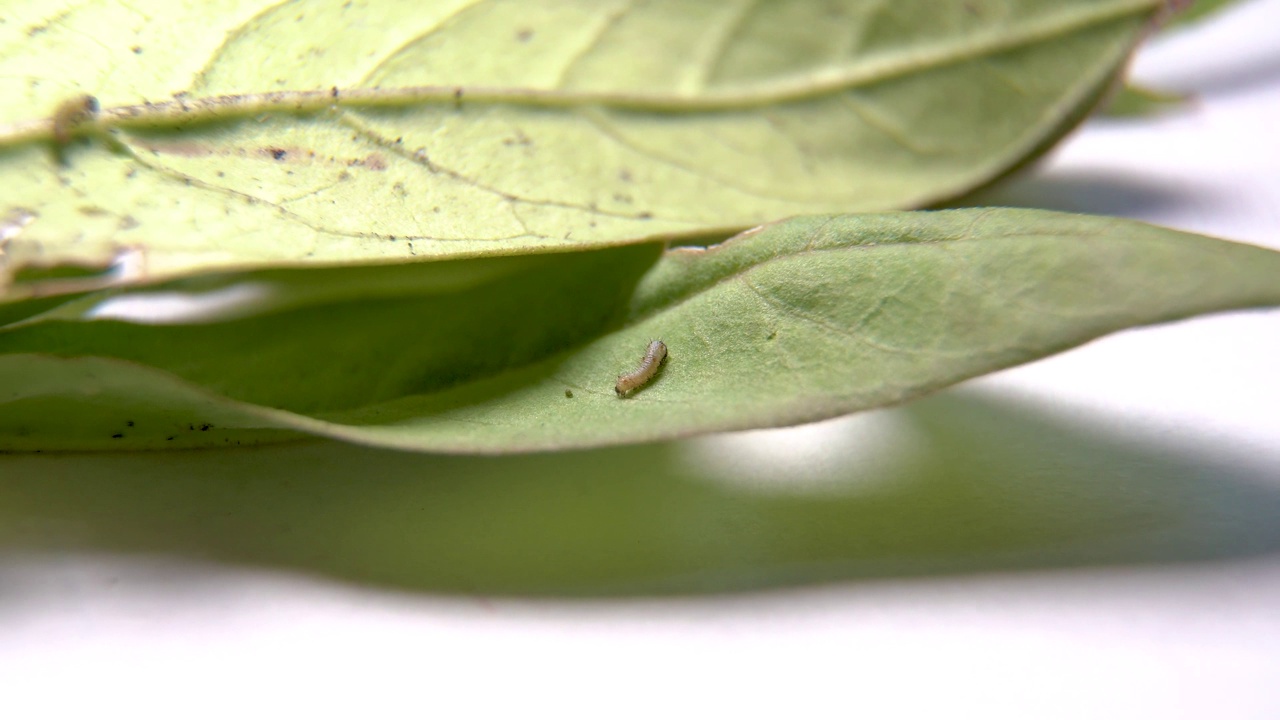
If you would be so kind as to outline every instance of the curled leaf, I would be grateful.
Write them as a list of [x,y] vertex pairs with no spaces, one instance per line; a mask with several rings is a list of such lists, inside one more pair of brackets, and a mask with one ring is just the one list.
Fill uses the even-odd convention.
[[[968,378],[1049,355],[1116,330],[1221,310],[1280,304],[1280,253],[1116,219],[1005,209],[798,218],[751,231],[712,248],[671,248],[655,264],[647,246],[545,256],[489,283],[424,297],[307,308],[208,327],[130,326],[49,318],[0,330],[0,442],[9,449],[147,448],[263,441],[301,433],[411,450],[495,453],[634,443],[722,430],[790,425],[903,402]],[[618,373],[629,371],[652,339],[662,339],[670,355],[644,390],[624,399],[613,392]],[[421,303],[422,314],[387,312],[389,303]],[[452,261],[460,273],[475,261]]]

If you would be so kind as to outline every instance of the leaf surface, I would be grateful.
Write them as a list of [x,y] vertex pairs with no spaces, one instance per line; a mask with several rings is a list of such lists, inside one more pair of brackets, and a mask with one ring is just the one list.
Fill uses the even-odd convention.
[[[12,20],[0,26],[0,89],[10,101],[0,107],[0,232],[11,299],[52,291],[20,283],[23,269],[66,265],[118,269],[116,281],[154,281],[214,270],[404,262],[420,258],[504,255],[623,244],[657,238],[719,235],[789,215],[893,209],[927,205],[982,185],[1043,150],[1085,114],[1112,79],[1162,2],[1158,0],[984,0],[968,2],[841,0],[732,1],[503,0],[361,3],[252,1],[182,4],[162,0],[50,2],[10,2]],[[103,108],[91,119],[58,112],[86,92]]]
[[[302,433],[412,450],[495,453],[634,443],[714,431],[790,425],[900,403],[965,379],[1051,354],[1117,330],[1220,310],[1280,304],[1280,253],[1116,219],[1005,209],[799,218],[754,230],[712,248],[674,248],[656,261],[649,245],[519,259],[509,272],[455,292],[299,309],[199,328],[39,319],[0,331],[0,437],[10,449],[139,448],[254,442]],[[630,398],[614,396],[614,378],[634,367],[652,338],[664,340],[671,354],[654,380]],[[386,303],[420,303],[421,314],[409,313]],[[476,260],[441,263],[467,272]]]

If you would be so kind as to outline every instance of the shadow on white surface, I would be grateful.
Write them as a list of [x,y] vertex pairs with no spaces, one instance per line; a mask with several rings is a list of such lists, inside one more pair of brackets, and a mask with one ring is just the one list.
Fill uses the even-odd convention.
[[[787,489],[787,471],[734,473],[724,449],[684,443],[560,454],[490,458],[424,456],[321,443],[226,451],[0,457],[0,545],[11,558],[101,552],[198,559],[254,568],[276,568],[371,586],[430,593],[544,596],[606,596],[716,593],[880,578],[1082,566],[1167,564],[1255,556],[1280,551],[1280,487],[1275,483],[1273,457],[1221,459],[1206,456],[1177,436],[1159,440],[1086,419],[1065,420],[1043,407],[966,393],[950,393],[886,413],[878,448],[867,448],[868,425],[844,420],[807,430],[823,434],[820,447],[799,448],[823,467],[823,476]],[[17,574],[0,567],[0,602],[36,602]],[[781,434],[778,449],[801,442]],[[776,486],[763,493],[762,477]]]
[[1206,211],[1221,205],[1222,200],[1212,187],[1197,187],[1187,183],[1165,180],[1156,175],[1144,176],[1133,172],[1064,168],[1051,171],[1031,171],[965,198],[964,205],[983,205],[1032,208],[1123,217],[1150,217],[1174,211],[1185,212]]

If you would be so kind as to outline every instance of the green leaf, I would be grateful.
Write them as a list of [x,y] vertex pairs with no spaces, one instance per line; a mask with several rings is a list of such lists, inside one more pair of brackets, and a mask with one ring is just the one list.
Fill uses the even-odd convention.
[[1238,0],[1176,0],[1176,5],[1186,6],[1178,9],[1170,21],[1165,27],[1170,28],[1176,28],[1202,21],[1206,17],[1216,14],[1233,5],[1238,4]]
[[1188,102],[1188,96],[1178,93],[1171,93],[1129,83],[1125,83],[1107,102],[1104,110],[1107,115],[1115,117],[1139,117],[1150,116],[1185,107]]
[[[498,453],[642,442],[721,430],[790,425],[905,401],[965,379],[1051,354],[1119,329],[1215,311],[1280,303],[1280,253],[1116,219],[1005,209],[798,218],[751,231],[713,248],[672,248],[641,277],[654,256],[646,246],[530,258],[442,263],[437,272],[469,273],[473,262],[528,263],[460,292],[298,309],[211,326],[141,326],[47,318],[0,330],[0,442],[12,449],[141,448],[261,441],[290,431],[413,450]],[[633,368],[651,338],[664,339],[671,355],[654,381],[627,400],[613,394],[614,377]]]
[[[1160,0],[984,0],[964,3],[790,0],[783,2],[449,1],[307,6],[261,2],[176,4],[163,0],[64,2],[11,2],[0,40],[0,179],[8,221],[0,281],[13,299],[51,291],[13,281],[25,267],[118,268],[115,276],[55,286],[68,292],[121,282],[149,282],[214,270],[403,262],[419,258],[515,254],[622,244],[657,238],[719,235],[794,214],[926,206],[988,182],[1051,145],[1093,106],[1162,4]],[[89,117],[82,92],[96,96],[102,110]]]

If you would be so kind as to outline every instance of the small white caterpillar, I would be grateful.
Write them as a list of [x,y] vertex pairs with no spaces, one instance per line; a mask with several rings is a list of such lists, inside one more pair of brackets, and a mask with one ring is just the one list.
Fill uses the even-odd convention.
[[668,355],[667,346],[660,340],[654,340],[649,345],[639,366],[633,371],[619,376],[615,387],[615,391],[619,397],[624,397],[646,385],[655,375]]

